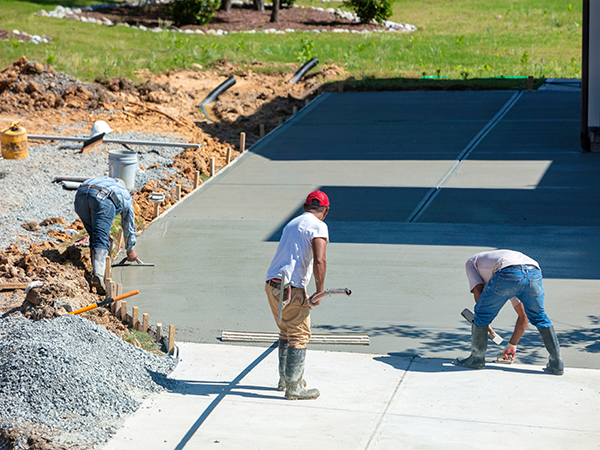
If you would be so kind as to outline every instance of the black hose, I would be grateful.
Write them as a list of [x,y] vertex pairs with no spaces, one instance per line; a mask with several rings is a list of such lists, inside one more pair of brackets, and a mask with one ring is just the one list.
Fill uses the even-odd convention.
[[315,57],[313,57],[313,58],[303,65],[293,76],[289,82],[289,84],[295,84],[300,81],[305,74],[317,64],[319,63],[319,60]]
[[209,121],[213,121],[208,115],[205,109],[206,105],[216,100],[220,94],[224,92],[236,83],[236,79],[232,76],[225,81],[207,95],[205,99],[200,103],[200,108]]

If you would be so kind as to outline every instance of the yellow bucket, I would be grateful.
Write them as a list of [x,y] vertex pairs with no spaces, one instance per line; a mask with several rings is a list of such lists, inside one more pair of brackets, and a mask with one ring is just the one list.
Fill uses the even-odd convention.
[[1,156],[6,159],[23,159],[28,157],[27,135],[25,128],[19,126],[19,122],[15,122],[8,128],[0,133]]

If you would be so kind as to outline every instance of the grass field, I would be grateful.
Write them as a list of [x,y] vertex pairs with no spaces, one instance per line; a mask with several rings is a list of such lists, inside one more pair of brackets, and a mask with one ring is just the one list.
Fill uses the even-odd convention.
[[[3,0],[0,4],[0,28],[50,36],[53,43],[38,45],[13,41],[0,41],[0,63],[3,68],[23,54],[29,59],[51,64],[57,69],[84,80],[106,77],[124,76],[135,79],[136,70],[147,69],[154,73],[188,67],[194,62],[204,66],[223,57],[243,66],[253,61],[263,61],[276,70],[293,70],[283,64],[297,62],[299,54],[318,57],[322,63],[334,63],[346,69],[350,75],[359,79],[388,78],[437,78],[455,80],[485,79],[499,77],[542,77],[580,78],[582,2],[550,0],[396,0],[392,20],[416,25],[420,30],[409,34],[373,33],[368,35],[295,33],[285,35],[237,34],[224,36],[188,35],[177,33],[154,33],[121,27],[108,27],[74,21],[41,17],[33,14],[41,9],[52,10],[59,4],[66,6],[83,6],[97,2],[86,0],[45,0],[29,1]],[[305,0],[299,0],[298,4],[338,8],[339,2],[324,3]]]

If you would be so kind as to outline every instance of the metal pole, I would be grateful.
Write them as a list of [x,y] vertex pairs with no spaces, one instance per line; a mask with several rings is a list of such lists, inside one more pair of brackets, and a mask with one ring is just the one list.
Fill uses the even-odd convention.
[[[104,143],[128,144],[133,145],[156,146],[191,148],[201,148],[202,144],[185,143],[167,142],[145,141],[137,141],[121,140],[106,138],[102,139]],[[28,135],[28,140],[58,140],[78,142],[83,142],[88,140],[89,138],[70,137],[60,136],[32,135]]]
[[589,20],[590,8],[590,4],[589,0],[583,0],[582,25],[582,46],[581,91],[581,119],[580,142],[581,151],[584,152],[590,151],[590,141],[588,129],[589,85],[589,40],[590,36],[589,29],[590,25]]

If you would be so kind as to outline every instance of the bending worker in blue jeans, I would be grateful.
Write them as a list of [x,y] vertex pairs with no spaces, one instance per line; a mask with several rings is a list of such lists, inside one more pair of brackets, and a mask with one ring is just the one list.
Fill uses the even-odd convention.
[[[512,300],[519,319],[504,355],[505,359],[514,359],[517,345],[527,326],[527,318],[539,331],[545,346],[550,356],[546,368],[551,374],[560,375],[564,374],[564,366],[560,353],[560,349],[553,325],[544,310],[544,291],[540,266],[535,260],[519,252],[508,250],[497,250],[477,254],[471,257],[466,264],[467,277],[476,302],[474,324],[472,334],[472,351],[470,357],[456,360],[457,365],[475,369],[485,369],[485,354],[487,347],[488,327],[508,300]],[[522,304],[522,309],[518,303],[513,300],[515,296]],[[523,309],[526,317],[518,312]]]
[[136,242],[136,234],[134,224],[135,217],[132,198],[129,192],[121,181],[110,177],[102,177],[85,180],[79,187],[74,202],[75,211],[80,218],[90,238],[90,247],[93,272],[92,277],[92,286],[96,287],[99,294],[103,295],[105,290],[104,279],[106,259],[110,248],[110,232],[116,215],[121,214],[121,222],[127,253],[127,261],[137,261],[137,255],[134,249]]
[[[315,191],[309,194],[304,205],[304,213],[290,221],[285,227],[275,255],[267,272],[265,289],[271,310],[276,321],[278,317],[281,288],[285,289],[284,293],[285,297],[279,328],[279,369],[280,377],[278,389],[285,390],[286,399],[316,399],[320,394],[318,389],[305,389],[306,383],[303,378],[306,354],[306,347],[311,335],[310,324],[310,310],[321,302],[319,298],[313,305],[310,301],[313,296],[324,291],[324,282],[326,271],[326,246],[329,240],[328,226],[323,222],[329,211],[329,200],[326,194],[320,191]],[[311,297],[307,296],[306,289],[313,273],[313,262],[316,287],[316,291]],[[282,288],[282,270],[285,274]]]

